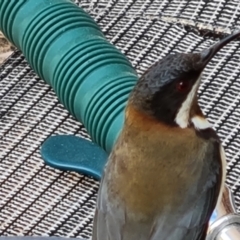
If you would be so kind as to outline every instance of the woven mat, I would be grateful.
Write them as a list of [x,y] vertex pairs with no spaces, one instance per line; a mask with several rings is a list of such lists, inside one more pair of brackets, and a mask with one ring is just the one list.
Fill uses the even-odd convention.
[[[92,179],[73,172],[63,172],[44,165],[39,152],[40,146],[47,137],[58,134],[73,134],[86,138],[90,138],[82,124],[73,119],[58,101],[55,94],[50,87],[33,72],[20,52],[16,51],[0,68],[0,219],[0,235],[47,235],[91,238],[92,221],[99,182]],[[86,0],[79,3],[98,23],[108,39],[120,49],[130,60],[140,75],[157,60],[170,53],[198,51],[211,45],[221,37],[237,28],[240,21],[240,4],[238,0],[233,1],[219,0],[208,1],[148,0],[129,1],[115,0]],[[240,207],[240,180],[239,176],[240,168],[240,121],[240,41],[234,41],[219,52],[209,64],[204,72],[203,83],[199,91],[200,101],[201,106],[221,138],[227,155],[228,167],[227,183],[235,195],[237,207]]]

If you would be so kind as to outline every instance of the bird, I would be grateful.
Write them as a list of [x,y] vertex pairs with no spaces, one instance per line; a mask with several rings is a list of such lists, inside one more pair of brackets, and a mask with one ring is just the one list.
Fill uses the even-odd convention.
[[240,36],[240,32],[234,32],[216,43],[212,46],[199,52],[170,54],[153,64],[139,79],[130,94],[126,105],[124,123],[122,129],[108,158],[100,184],[93,224],[92,240],[203,240],[207,237],[208,222],[221,195],[226,176],[226,159],[224,150],[219,137],[211,124],[204,115],[198,103],[198,91],[202,78],[202,74],[206,66],[219,50],[227,44]]

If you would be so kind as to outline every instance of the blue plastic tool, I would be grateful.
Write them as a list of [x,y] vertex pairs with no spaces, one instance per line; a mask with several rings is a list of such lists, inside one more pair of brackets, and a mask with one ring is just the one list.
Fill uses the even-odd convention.
[[41,154],[45,162],[49,165],[58,169],[74,171],[91,176],[99,180],[101,179],[102,173],[108,157],[108,154],[100,147],[96,144],[90,141],[77,136],[69,135],[62,135],[60,136],[53,136],[47,139],[42,146],[41,150]]

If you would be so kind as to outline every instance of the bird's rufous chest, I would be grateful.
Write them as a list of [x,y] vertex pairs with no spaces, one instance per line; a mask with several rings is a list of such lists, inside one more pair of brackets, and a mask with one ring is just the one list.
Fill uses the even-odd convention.
[[[114,198],[116,196],[119,200],[123,202],[130,212],[142,213],[142,216],[150,216],[158,211],[164,211],[170,207],[179,206],[179,203],[185,201],[186,193],[192,190],[198,183],[201,179],[203,168],[207,169],[203,161],[204,155],[209,147],[208,142],[196,136],[194,129],[186,129],[174,128],[159,124],[152,122],[148,123],[145,121],[144,126],[135,125],[129,126],[125,125],[116,145],[109,162],[107,171],[108,173],[110,196]],[[193,192],[192,196],[197,196]]]

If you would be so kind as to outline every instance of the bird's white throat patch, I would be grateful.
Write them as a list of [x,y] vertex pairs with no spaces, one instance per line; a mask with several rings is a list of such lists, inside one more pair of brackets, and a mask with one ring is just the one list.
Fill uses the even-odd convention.
[[196,130],[197,129],[201,130],[205,129],[212,128],[212,126],[207,119],[200,116],[194,116],[191,120],[191,121],[193,124]]
[[188,126],[189,122],[189,118],[191,105],[193,101],[193,99],[197,90],[199,80],[196,81],[196,82],[189,93],[186,99],[182,104],[176,116],[175,121],[181,128],[186,128]]

